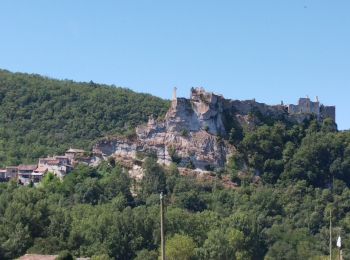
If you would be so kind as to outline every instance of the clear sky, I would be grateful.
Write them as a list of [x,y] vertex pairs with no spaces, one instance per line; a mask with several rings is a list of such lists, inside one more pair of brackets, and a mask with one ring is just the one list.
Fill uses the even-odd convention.
[[297,102],[298,98],[308,95],[313,98],[317,95],[324,104],[337,105],[337,121],[340,129],[350,129],[349,105],[350,91],[350,0],[175,0],[123,0],[94,0],[0,0],[0,68],[15,71],[36,73],[55,78],[113,84],[141,92],[146,92],[165,98],[170,98],[174,86],[178,87],[178,95],[187,97],[191,86],[200,86],[233,99],[253,99],[270,104]]

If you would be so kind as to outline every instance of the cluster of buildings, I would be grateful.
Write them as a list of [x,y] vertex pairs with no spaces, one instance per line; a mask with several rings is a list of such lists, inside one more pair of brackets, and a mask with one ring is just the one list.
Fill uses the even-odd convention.
[[80,149],[73,149],[71,148],[65,152],[65,155],[55,156],[43,158],[39,158],[38,163],[33,165],[8,166],[3,169],[0,169],[0,181],[4,182],[11,180],[16,180],[20,184],[24,185],[28,185],[31,183],[35,185],[40,182],[47,172],[51,172],[56,176],[61,179],[71,171],[77,163],[79,161],[85,159],[85,151]]

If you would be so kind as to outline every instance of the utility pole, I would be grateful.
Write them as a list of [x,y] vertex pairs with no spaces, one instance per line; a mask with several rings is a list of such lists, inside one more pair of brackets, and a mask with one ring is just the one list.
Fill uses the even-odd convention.
[[164,201],[163,192],[161,192],[160,195],[160,213],[161,235],[161,259],[164,260],[165,260],[165,245],[164,228]]
[[[329,259],[332,260],[332,209],[333,205],[331,203],[330,210],[330,217],[329,234],[329,250],[330,254]],[[332,198],[332,202],[334,202],[333,192],[334,178],[334,174],[332,175],[331,184],[331,188],[330,186]]]
[[330,219],[329,234],[329,250],[330,254],[329,259],[332,260],[332,219],[331,221],[332,217],[332,209],[330,209]]

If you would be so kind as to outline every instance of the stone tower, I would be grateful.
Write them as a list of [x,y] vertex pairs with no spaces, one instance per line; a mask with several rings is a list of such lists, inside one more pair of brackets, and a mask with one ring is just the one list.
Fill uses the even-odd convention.
[[173,92],[173,98],[171,99],[176,100],[177,98],[177,94],[176,93],[177,89],[178,88],[174,87]]

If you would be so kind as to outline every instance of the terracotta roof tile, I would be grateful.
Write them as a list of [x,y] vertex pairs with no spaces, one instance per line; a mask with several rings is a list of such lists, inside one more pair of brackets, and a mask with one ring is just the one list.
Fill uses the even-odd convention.
[[19,165],[18,168],[18,170],[23,171],[34,171],[37,167],[37,165]]

